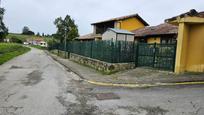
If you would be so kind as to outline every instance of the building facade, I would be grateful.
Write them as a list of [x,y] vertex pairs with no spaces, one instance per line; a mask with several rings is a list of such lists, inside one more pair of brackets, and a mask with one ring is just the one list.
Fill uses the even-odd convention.
[[93,32],[90,34],[85,35],[81,36],[75,40],[83,41],[92,40],[101,40],[102,38],[102,34],[109,28],[121,29],[123,30],[132,31],[136,29],[142,28],[149,25],[146,21],[144,21],[138,14],[135,14],[131,15],[125,16],[114,18],[107,20],[94,23],[90,24],[93,26]]
[[178,16],[176,16],[166,20],[167,23],[174,24],[178,26],[179,26],[178,29],[177,48],[176,58],[175,71],[176,73],[191,72],[204,72],[204,12],[197,12],[197,11],[193,9],[194,10],[190,10],[190,12],[185,13]]

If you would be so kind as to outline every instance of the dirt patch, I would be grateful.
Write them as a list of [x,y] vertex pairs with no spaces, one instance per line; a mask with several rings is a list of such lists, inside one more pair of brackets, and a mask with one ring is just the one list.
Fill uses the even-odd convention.
[[0,76],[0,83],[4,81],[5,79],[6,81],[5,77],[6,76]]
[[27,99],[29,97],[26,95],[24,95],[19,98],[22,100]]
[[24,84],[26,86],[31,86],[35,85],[39,83],[43,80],[42,76],[42,72],[41,72],[37,70],[33,71],[32,73],[28,74],[27,79],[28,80],[23,81],[22,84]]
[[20,109],[23,109],[23,107],[11,106],[7,107],[0,107],[1,115],[16,115],[15,112]]
[[117,95],[113,93],[98,93],[100,94],[96,94],[96,98],[99,100],[108,100],[119,99],[121,98]]
[[153,107],[148,106],[144,107],[140,107],[138,108],[147,112],[147,114],[145,115],[164,115],[169,111],[164,109],[163,109],[159,107]]
[[5,97],[4,101],[8,102],[8,99],[12,96],[16,94],[17,93],[12,93],[8,94],[6,98]]
[[130,106],[118,106],[118,111],[120,109],[124,109],[134,113],[138,113],[137,114],[141,113],[138,108],[137,108]]
[[24,67],[12,65],[10,68],[11,69],[22,69]]
[[61,115],[98,115],[95,113],[98,109],[98,107],[94,105],[88,103],[88,100],[92,97],[93,99],[94,95],[89,93],[92,89],[83,84],[81,81],[72,80],[68,85],[67,83],[67,91],[65,91],[66,94],[70,93],[76,97],[76,102],[67,100],[67,99],[62,96],[60,96],[56,97],[61,104],[65,107],[67,111],[63,114]]
[[163,109],[159,107],[152,107],[148,106],[144,107],[139,106],[141,107],[126,106],[118,106],[118,109],[115,111],[121,112],[119,110],[123,109],[121,110],[127,110],[128,113],[132,115],[132,114],[136,115],[134,114],[138,115],[136,114],[141,114],[144,115],[142,114],[149,115],[164,115],[169,111],[164,109]]

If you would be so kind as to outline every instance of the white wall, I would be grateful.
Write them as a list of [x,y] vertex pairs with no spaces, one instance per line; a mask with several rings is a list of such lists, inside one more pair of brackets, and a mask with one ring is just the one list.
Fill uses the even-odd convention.
[[102,36],[102,40],[112,40],[112,38],[114,42],[116,39],[116,33],[112,32],[114,31],[107,30]]
[[134,35],[127,35],[127,41],[134,41]]
[[[117,39],[118,41],[125,41],[126,40],[126,41],[134,41],[134,35],[125,35],[125,34],[118,34],[118,36]],[[126,37],[127,36],[127,37]],[[127,38],[127,39],[126,39]]]
[[102,35],[102,40],[112,40],[113,38],[113,41],[117,41],[116,40],[116,36],[118,41],[125,41],[126,39],[126,35],[127,37],[127,41],[134,41],[134,35],[119,34],[117,34],[117,37],[116,35],[116,33],[112,31],[108,30]]

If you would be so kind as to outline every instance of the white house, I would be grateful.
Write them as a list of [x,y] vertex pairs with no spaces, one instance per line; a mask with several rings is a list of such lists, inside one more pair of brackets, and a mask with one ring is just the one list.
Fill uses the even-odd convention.
[[108,28],[106,32],[104,32],[104,34],[102,36],[102,40],[106,40],[121,41],[134,41],[134,33],[130,32],[126,30],[112,28]]
[[47,47],[48,46],[47,43],[48,42],[42,41],[38,44],[42,47]]

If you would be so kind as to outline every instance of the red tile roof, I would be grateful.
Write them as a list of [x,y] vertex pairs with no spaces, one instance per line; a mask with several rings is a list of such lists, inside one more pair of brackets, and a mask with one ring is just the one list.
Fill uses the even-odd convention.
[[131,32],[135,33],[135,37],[140,37],[153,36],[162,35],[177,34],[178,32],[178,27],[170,24],[164,23],[162,24],[161,24],[157,26],[152,26],[146,27],[139,29],[134,30]]
[[133,14],[131,15],[130,15],[119,17],[106,20],[94,23],[90,24],[93,25],[104,23],[113,21],[117,21],[126,19],[134,17],[138,18],[145,26],[149,26],[150,25],[137,14]]
[[184,13],[177,16],[175,16],[171,18],[165,20],[165,22],[173,21],[174,20],[178,18],[176,17],[180,17],[181,18],[189,16],[194,17],[199,17],[204,18],[204,11],[200,12],[198,12],[194,9],[192,9],[188,12]]

